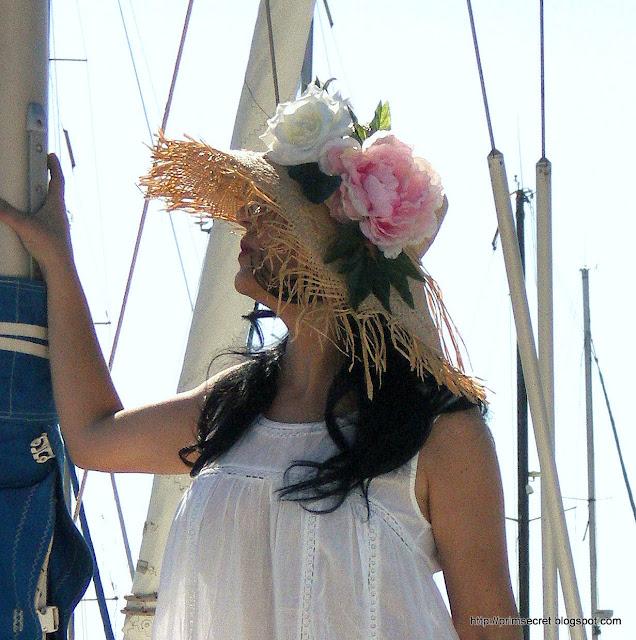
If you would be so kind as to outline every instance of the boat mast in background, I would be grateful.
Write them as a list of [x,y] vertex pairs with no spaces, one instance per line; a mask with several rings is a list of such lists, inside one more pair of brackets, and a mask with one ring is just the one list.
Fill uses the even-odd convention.
[[[589,542],[590,574],[590,594],[591,600],[590,615],[593,617],[597,615],[598,606],[597,587],[596,521],[595,467],[594,452],[593,410],[592,387],[591,329],[589,298],[589,271],[586,267],[581,269],[584,317],[585,384],[586,414],[587,464],[588,500],[589,522],[588,520]],[[595,623],[592,627],[592,637],[600,635],[600,626]]]
[[[542,379],[532,326],[517,236],[514,223],[507,176],[503,154],[496,148],[479,49],[471,0],[467,0],[467,5],[491,148],[487,157],[495,205],[501,237],[507,278],[510,291],[514,318],[540,464],[542,484],[546,489],[548,523],[554,533],[554,543],[552,547],[555,551],[568,617],[583,618],[581,602],[575,571],[572,550],[568,534],[554,452],[551,442],[550,407]],[[587,637],[583,626],[576,626],[570,630],[573,640],[582,640]]]

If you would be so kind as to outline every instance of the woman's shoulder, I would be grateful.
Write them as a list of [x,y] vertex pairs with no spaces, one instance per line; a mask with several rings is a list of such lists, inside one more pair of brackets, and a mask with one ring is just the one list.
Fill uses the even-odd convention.
[[435,418],[429,435],[421,450],[427,453],[422,457],[434,463],[443,463],[454,456],[458,449],[464,450],[473,449],[494,448],[494,440],[489,425],[477,406],[471,408],[441,413]]
[[203,383],[209,391],[215,384],[225,379],[235,373],[240,369],[247,365],[250,361],[244,361],[223,368],[219,371],[210,377]]
[[498,615],[517,615],[510,582],[507,555],[503,488],[493,435],[481,411],[476,408],[441,414],[435,422],[430,436],[423,448],[428,455],[423,456],[428,481],[430,518],[440,563],[443,570],[455,625],[465,630],[468,615],[475,611],[489,611]]
[[484,449],[494,449],[494,443],[490,429],[479,409],[473,408],[441,413],[434,418],[430,433],[420,451],[417,461],[415,492],[417,499],[426,516],[429,512],[429,505],[431,486],[430,479],[435,479],[432,491],[439,491],[440,479],[447,477],[459,477],[469,464],[477,463],[484,454]]

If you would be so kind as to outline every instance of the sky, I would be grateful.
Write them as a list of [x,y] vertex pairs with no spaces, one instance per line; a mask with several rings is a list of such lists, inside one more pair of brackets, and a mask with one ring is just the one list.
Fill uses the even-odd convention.
[[[583,610],[590,615],[581,268],[590,269],[592,332],[630,478],[636,478],[636,438],[629,399],[633,394],[631,368],[636,352],[632,336],[634,207],[629,191],[634,163],[636,87],[634,82],[636,6],[628,0],[545,2],[546,157],[552,162],[556,428],[557,465]],[[330,0],[335,27],[329,28],[322,0],[316,2],[314,70],[320,78],[337,77],[339,90],[351,100],[361,121],[369,120],[379,99],[390,102],[394,133],[432,163],[441,176],[451,207],[424,264],[441,286],[446,303],[468,349],[472,370],[492,389],[489,424],[495,438],[504,488],[511,579],[517,595],[515,333],[501,246],[491,247],[497,224],[486,158],[490,147],[465,1]],[[143,204],[137,180],[150,166],[149,144],[161,121],[187,2],[127,0],[114,1],[52,0],[51,57],[86,59],[79,62],[51,62],[49,147],[61,155],[76,259],[103,349],[109,354]],[[112,376],[127,408],[161,400],[176,392],[208,235],[183,213],[166,214],[158,204],[150,207]],[[504,153],[510,187],[535,190],[535,164],[540,157],[539,0],[474,0],[473,5],[497,149]],[[168,136],[192,135],[219,147],[229,146],[258,4],[256,0],[196,2],[167,129]],[[636,636],[633,591],[635,522],[628,501],[605,405],[595,371],[594,384],[599,608],[612,609],[623,624],[602,631],[609,640]],[[89,474],[85,502],[107,595],[116,638],[121,638],[123,597],[131,588],[107,474]],[[136,560],[153,477],[123,473],[117,478],[133,554]],[[531,615],[541,616],[540,477],[530,481]],[[527,208],[526,250],[528,299],[536,330],[535,200]],[[95,601],[86,601],[77,608],[77,639],[101,637]],[[77,165],[72,170],[62,130],[67,129]],[[530,470],[540,471],[531,427]],[[534,627],[530,637],[541,638],[543,629]],[[444,594],[440,573],[435,576]]]

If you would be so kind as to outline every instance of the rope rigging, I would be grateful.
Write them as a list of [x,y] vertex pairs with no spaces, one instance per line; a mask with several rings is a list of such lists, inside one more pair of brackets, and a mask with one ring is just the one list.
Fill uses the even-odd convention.
[[467,4],[473,41],[477,63],[480,82],[489,135],[492,150],[495,150],[495,144],[493,131],[490,113],[487,96],[483,71],[477,38],[471,0],[467,0]]
[[[145,200],[139,225],[132,257],[110,355],[108,362],[108,370],[112,371],[120,337],[131,286],[148,209],[149,202]],[[178,75],[193,6],[194,0],[189,0],[170,86],[160,129],[165,131],[170,113],[175,86]],[[122,510],[117,489],[115,475],[111,473],[110,477],[121,530],[123,537],[129,571],[133,580],[135,571],[129,544]],[[152,143],[152,132],[149,121],[147,110],[123,13],[120,0],[117,0],[123,25],[145,117],[149,135]],[[179,258],[180,265],[192,311],[194,310],[194,305],[190,291],[176,235],[173,218],[169,216],[172,231]],[[85,470],[83,474],[80,486],[76,490],[76,502],[74,514],[74,520],[80,513],[82,500],[89,471]]]
[[595,349],[594,343],[592,339],[592,352],[599,376],[606,405],[619,458],[623,477],[635,522],[636,522],[636,505],[628,476],[627,471],[623,457],[615,422],[603,376]]

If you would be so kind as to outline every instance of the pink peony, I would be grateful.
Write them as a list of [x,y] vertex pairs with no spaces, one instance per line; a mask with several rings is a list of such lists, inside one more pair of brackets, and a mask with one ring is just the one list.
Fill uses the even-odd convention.
[[368,138],[361,147],[357,141],[347,138],[328,142],[322,149],[319,162],[322,171],[331,175],[341,175],[342,185],[326,202],[332,216],[340,222],[359,221],[362,233],[383,252],[387,258],[396,258],[407,245],[418,244],[435,235],[439,223],[435,213],[443,204],[443,190],[438,176],[427,161],[413,156],[411,148],[397,139],[394,135],[381,131]]

